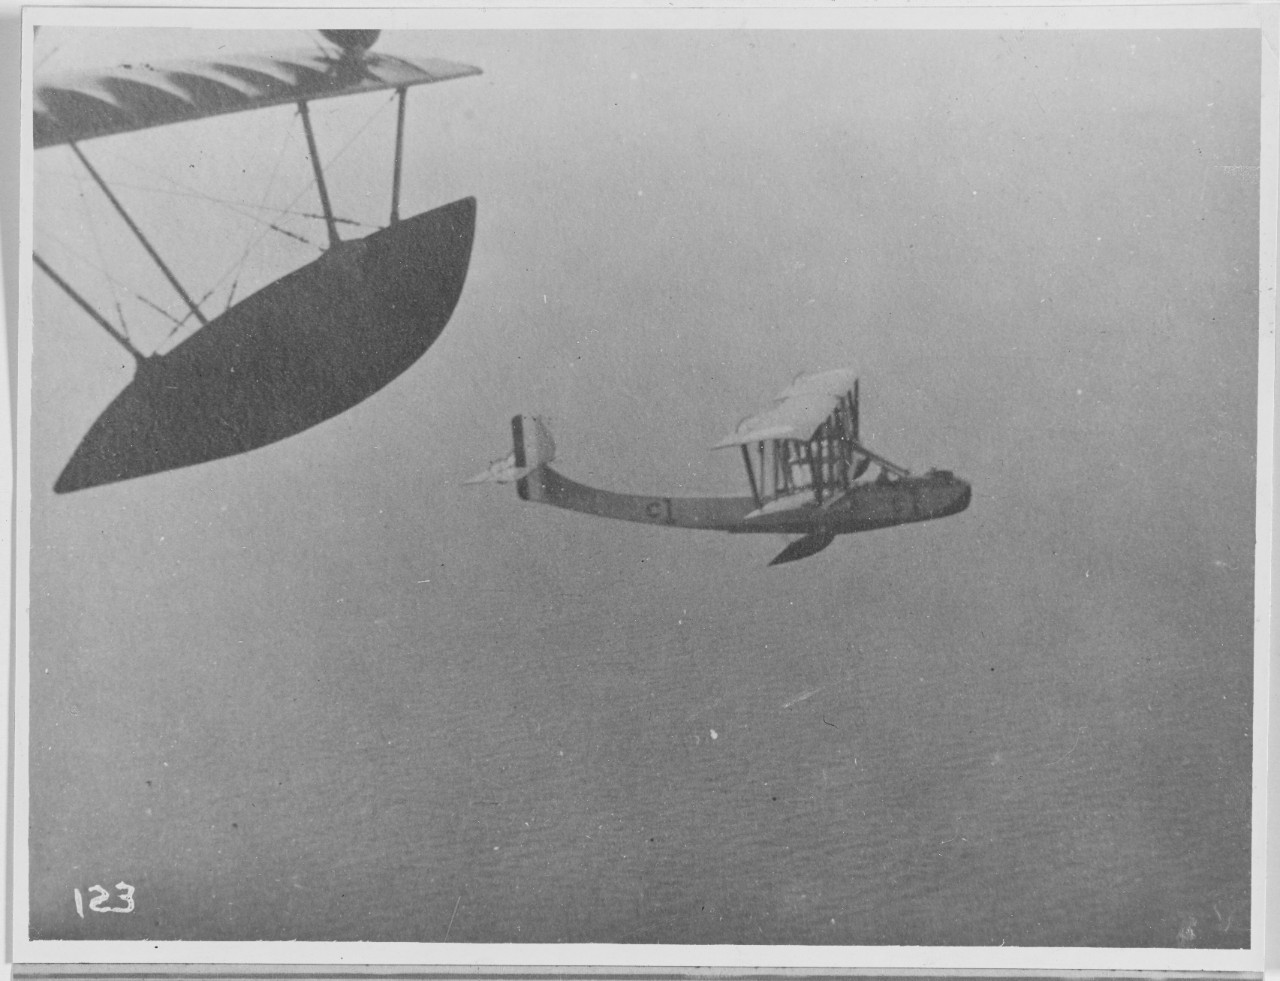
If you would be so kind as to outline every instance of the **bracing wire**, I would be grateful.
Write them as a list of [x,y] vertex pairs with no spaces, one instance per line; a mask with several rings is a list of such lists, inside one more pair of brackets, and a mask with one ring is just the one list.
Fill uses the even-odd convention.
[[35,66],[35,70],[38,71],[60,50],[61,45],[56,45],[42,57]]
[[[113,179],[111,183],[116,187],[175,197],[183,197],[201,200],[225,206],[234,213],[261,224],[270,224],[267,219],[254,215],[242,209],[252,209],[272,212],[278,216],[285,216],[319,220],[324,220],[324,215],[315,212],[287,209],[279,209],[272,205],[241,202],[219,197],[183,187],[168,188]],[[334,216],[336,222],[354,227],[377,228],[375,224],[354,219]]]
[[89,228],[94,247],[98,257],[98,264],[94,267],[102,275],[109,285],[120,320],[120,328],[126,340],[130,340],[120,304],[117,283],[107,271],[107,263],[98,233],[98,222],[93,220],[84,190],[86,181],[81,174],[75,174],[76,194],[83,216],[84,224]]
[[379,108],[372,112],[361,127],[347,140],[339,150],[323,162],[326,168],[331,166],[343,157],[355,142],[374,121],[390,106],[398,99],[398,93],[393,92]]
[[[194,311],[188,311],[188,313],[179,320],[175,320],[175,325],[166,336],[163,343],[171,339],[176,332],[184,327],[193,315]],[[199,307],[210,298],[217,288],[216,285],[203,295],[195,306]]]
[[182,326],[182,322],[178,318],[155,302],[140,294],[134,294],[140,301],[175,324],[174,330]]
[[115,305],[123,327],[124,317],[118,291],[122,291],[129,296],[154,310],[172,323],[179,323],[178,318],[159,304],[113,275],[107,268],[98,265],[87,255],[68,244],[63,238],[48,230],[42,230],[42,236],[47,236],[65,253],[101,275],[111,285]]
[[[394,93],[379,109],[372,113],[362,126],[356,131],[336,153],[323,162],[324,166],[330,166],[343,156],[362,134],[395,99]],[[241,255],[218,280],[219,285],[234,273],[238,273],[249,254],[262,240],[269,230],[290,234],[280,227],[272,225],[262,230],[250,240]],[[293,212],[294,207],[300,199],[312,189],[309,182],[282,208],[274,210],[277,217]],[[368,227],[377,227],[347,219],[335,218],[336,221]],[[298,236],[293,236],[322,251],[322,247]],[[322,218],[323,216],[302,213],[307,217]],[[279,166],[279,158],[272,179]],[[291,127],[287,135],[293,134]],[[296,111],[294,117],[298,118]]]
[[[234,276],[228,295],[224,312],[231,308],[239,283],[239,278],[245,262],[261,236],[255,237],[250,229],[250,234],[246,235],[246,244],[238,258],[232,262],[216,283],[215,287],[221,284],[229,276]],[[281,140],[277,149],[272,170],[258,203],[258,208],[264,208],[278,177],[286,147],[292,138],[294,127],[293,116],[289,126],[283,129]]]
[[[215,290],[234,274],[237,282],[244,263],[250,254],[270,231],[276,231],[323,252],[323,247],[264,218],[252,215],[245,215],[263,226],[249,241],[240,255],[218,278],[214,286]],[[352,134],[338,151],[322,162],[326,168],[337,162],[355,143],[364,132],[396,100],[393,92],[382,105]],[[273,211],[276,218],[289,214],[313,218],[324,217],[310,213],[294,211],[294,206],[313,188],[309,181],[283,207],[272,209],[260,204],[263,210]],[[292,125],[285,133],[269,183],[262,199],[264,203],[278,174],[286,143],[293,133]],[[348,219],[337,219],[338,221],[363,227],[378,227]],[[176,181],[153,173],[153,175],[183,185]],[[232,305],[228,301],[227,310]]]
[[[287,147],[295,128],[292,124],[284,131],[271,174],[259,203],[238,202],[211,195],[132,160],[124,161],[136,169],[170,185],[169,189],[115,181],[116,186],[156,193],[204,200],[221,206],[259,226],[258,232],[250,237],[241,253],[216,280],[197,305],[201,305],[234,275],[225,309],[232,307],[244,263],[265,237],[273,231],[323,252],[324,248],[304,236],[276,223],[283,218],[323,219],[322,215],[296,209],[298,202],[313,189],[309,181],[282,207],[273,207],[265,203],[278,177]],[[128,336],[118,292],[124,291],[175,324],[166,337],[166,341],[185,325],[191,314],[180,319],[109,272],[101,243],[84,195],[80,193],[85,222],[90,228],[99,262],[93,262],[56,235],[51,235],[67,253],[85,263],[102,275],[110,286],[123,333]],[[331,167],[344,157],[364,133],[396,99],[394,91],[337,150],[323,161],[323,167]],[[334,218],[340,223],[354,227],[377,228],[382,226],[347,218]],[[84,178],[73,174],[78,191],[82,190]],[[267,212],[270,216],[253,213],[256,211]]]

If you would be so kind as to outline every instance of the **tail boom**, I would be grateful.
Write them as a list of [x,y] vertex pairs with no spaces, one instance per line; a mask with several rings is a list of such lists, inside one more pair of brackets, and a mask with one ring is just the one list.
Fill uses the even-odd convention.
[[679,498],[626,494],[594,488],[569,479],[546,464],[534,468],[517,482],[517,491],[521,499],[612,519],[693,529],[740,531],[748,513],[756,508],[752,497],[699,497]]

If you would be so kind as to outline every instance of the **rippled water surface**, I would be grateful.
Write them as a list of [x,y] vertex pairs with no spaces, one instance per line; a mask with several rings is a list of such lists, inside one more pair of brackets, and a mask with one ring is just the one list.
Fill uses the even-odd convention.
[[[30,773],[31,935],[41,937],[710,943],[1208,946],[1248,945],[1256,303],[1257,38],[1212,32],[1072,34],[494,33],[402,38],[398,45],[482,65],[486,74],[414,94],[406,192],[414,210],[475,193],[480,215],[471,275],[454,320],[420,365],[360,407],[310,432],[241,458],[58,498],[48,489],[77,440],[131,370],[44,281],[36,289]],[[842,538],[814,559],[769,569],[783,541],[616,524],[521,503],[509,489],[458,486],[506,448],[512,412],[543,412],[559,443],[558,467],[589,484],[676,494],[741,491],[737,461],[704,449],[803,370],[859,365],[867,443],[914,469],[948,466],[975,485],[969,511],[935,523]],[[135,887],[134,914],[77,916],[73,890],[123,881]],[[382,202],[386,179],[335,166],[332,183],[366,180]],[[105,143],[93,148],[118,177],[130,163]]]

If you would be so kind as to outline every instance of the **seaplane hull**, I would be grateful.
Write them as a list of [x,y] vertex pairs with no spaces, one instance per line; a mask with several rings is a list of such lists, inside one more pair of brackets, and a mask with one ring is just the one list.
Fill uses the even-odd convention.
[[[916,476],[864,446],[858,433],[858,383],[851,371],[837,370],[799,377],[768,409],[744,420],[733,435],[717,444],[718,448],[735,447],[741,450],[751,491],[751,496],[673,497],[621,493],[580,484],[551,468],[556,446],[544,424],[534,416],[516,415],[512,420],[513,451],[504,459],[496,461],[467,483],[515,483],[519,498],[607,518],[664,526],[735,533],[769,533],[798,536],[770,564],[789,563],[815,554],[829,546],[836,536],[937,519],[964,511],[971,502],[971,485],[948,470],[933,469]],[[876,479],[860,480],[873,464],[880,469]]]
[[691,529],[746,533],[810,534],[821,530],[835,535],[861,532],[945,517],[965,510],[971,501],[971,486],[946,470],[853,487],[825,507],[814,503],[787,510],[760,514],[753,497],[661,497],[627,494],[590,487],[572,480],[547,465],[540,465],[516,483],[519,498],[613,519]]

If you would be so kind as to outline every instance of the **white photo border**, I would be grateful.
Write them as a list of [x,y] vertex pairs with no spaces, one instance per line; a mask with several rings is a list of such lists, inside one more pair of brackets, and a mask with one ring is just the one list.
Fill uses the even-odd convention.
[[1078,30],[1246,28],[1256,30],[1262,53],[1258,408],[1254,706],[1251,919],[1251,948],[1243,950],[1071,948],[943,948],[499,944],[311,943],[307,942],[51,941],[28,939],[28,665],[30,580],[26,557],[30,550],[31,312],[31,76],[24,67],[21,96],[21,192],[16,253],[11,229],[3,229],[18,266],[15,424],[16,430],[14,556],[13,770],[10,953],[14,965],[120,964],[422,965],[543,974],[548,969],[643,967],[663,973],[706,967],[726,969],[955,970],[1043,971],[1262,971],[1266,929],[1267,749],[1280,744],[1270,725],[1274,535],[1277,183],[1280,166],[1280,100],[1277,93],[1280,5],[1252,4],[1063,6],[941,6],[924,9],[894,5],[778,7],[740,4],[691,7],[556,6],[429,7],[355,10],[337,7],[70,7],[26,8],[22,34],[22,66],[30,66],[33,24],[121,27],[195,26],[284,28],[321,15],[334,27],[468,29],[782,28],[795,29]]

